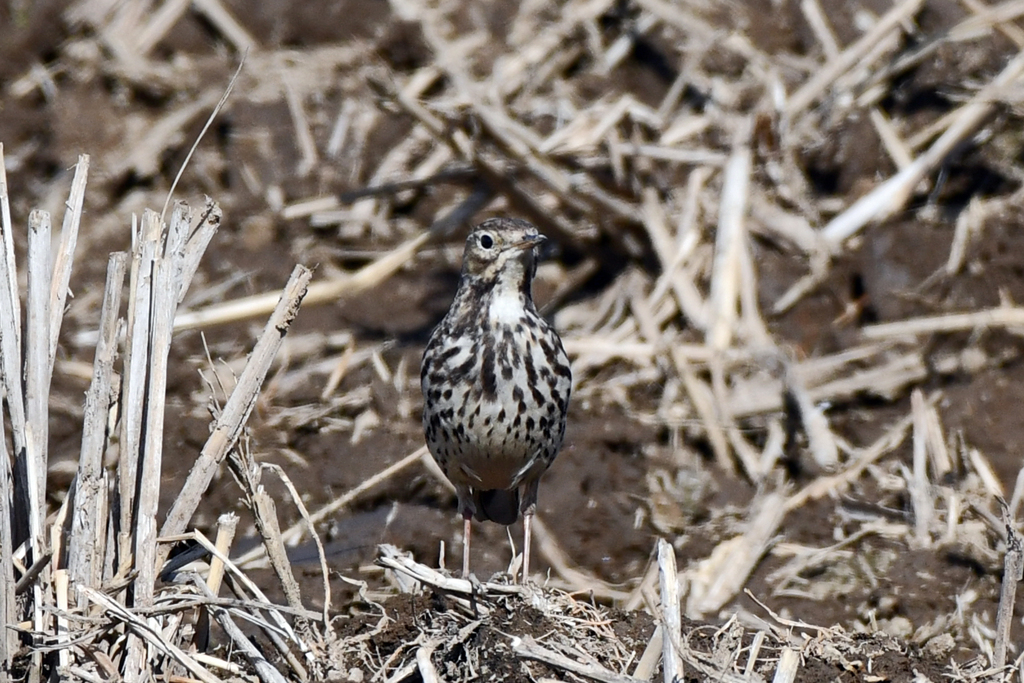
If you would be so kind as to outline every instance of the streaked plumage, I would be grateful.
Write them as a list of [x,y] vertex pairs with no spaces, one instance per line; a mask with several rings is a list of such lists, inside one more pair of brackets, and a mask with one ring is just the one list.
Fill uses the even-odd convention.
[[521,511],[524,515],[524,578],[528,572],[530,522],[535,509],[540,478],[558,454],[564,436],[571,385],[570,365],[556,331],[536,312],[530,288],[536,268],[535,247],[545,240],[529,222],[498,217],[481,223],[467,238],[459,287],[448,313],[432,333],[425,350],[421,371],[421,384],[424,397],[423,425],[429,450],[455,488],[465,520],[464,573],[468,572],[470,517],[512,525]]

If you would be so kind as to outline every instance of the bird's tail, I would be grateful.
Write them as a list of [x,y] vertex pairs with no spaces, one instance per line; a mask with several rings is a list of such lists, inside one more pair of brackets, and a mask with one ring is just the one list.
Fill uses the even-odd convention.
[[518,487],[510,490],[499,489],[476,491],[476,518],[481,521],[489,520],[506,525],[512,525],[518,518],[520,502]]

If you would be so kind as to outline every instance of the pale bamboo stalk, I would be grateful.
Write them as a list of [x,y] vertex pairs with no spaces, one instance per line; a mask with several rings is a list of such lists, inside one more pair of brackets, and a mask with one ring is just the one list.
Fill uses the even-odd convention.
[[168,512],[161,530],[162,537],[182,533],[224,457],[235,443],[258,396],[259,389],[280,344],[296,315],[312,274],[304,266],[296,266],[275,309],[251,354],[250,359],[216,422],[212,433],[202,450],[181,491]]
[[1024,466],[1018,472],[1009,504],[1009,516],[1011,520],[1016,520],[1022,500],[1024,500]]
[[801,11],[819,42],[828,61],[837,59],[840,54],[840,48],[836,37],[832,30],[821,6],[817,0],[802,0],[800,4]]
[[274,471],[286,486],[299,512],[302,519],[306,522],[309,533],[317,548],[320,563],[323,586],[323,596],[322,623],[328,637],[334,633],[331,621],[330,612],[332,608],[332,597],[330,583],[330,574],[322,542],[317,533],[308,511],[295,485],[280,466],[273,464],[263,464],[262,468]]
[[284,79],[282,84],[286,103],[291,117],[294,134],[295,145],[299,153],[299,159],[295,172],[300,177],[304,177],[319,164],[319,157],[308,119],[303,108],[301,99],[293,84]]
[[738,314],[740,281],[740,255],[747,237],[745,226],[752,162],[751,151],[748,144],[750,125],[747,121],[738,136],[724,174],[720,204],[710,296],[708,302],[708,328],[705,339],[712,349],[721,351],[731,346]]
[[[540,516],[536,516],[533,521],[533,535],[537,548],[537,554],[544,557],[555,573],[574,591],[585,591],[596,597],[617,601],[624,601],[630,597],[630,593],[619,589],[586,571],[573,567],[571,558],[561,547]],[[440,468],[435,466],[437,472],[432,472],[436,476],[440,475]]]
[[58,250],[54,256],[52,279],[50,293],[49,365],[49,373],[52,375],[59,335],[63,319],[65,306],[81,220],[90,159],[89,155],[80,155],[77,164],[61,228],[61,240]]
[[56,637],[58,645],[62,647],[58,651],[58,663],[61,668],[69,666],[70,650],[66,645],[69,639],[69,621],[67,617],[69,602],[69,577],[66,569],[58,569],[53,572],[53,579],[56,607],[58,611],[56,619]]
[[884,113],[876,106],[869,109],[869,117],[879,137],[891,159],[900,171],[912,163],[913,159],[911,150],[905,142],[900,138],[898,133]]
[[[49,364],[49,311],[51,222],[48,212],[34,209],[29,216],[27,267],[28,271],[25,337],[25,358],[26,456],[24,460],[28,494],[30,543],[33,563],[45,554],[46,485],[48,432]],[[44,595],[48,595],[49,571],[45,569],[33,585],[34,628],[40,633],[47,630],[43,601]]]
[[948,37],[950,41],[963,41],[981,38],[990,33],[993,28],[997,27],[1002,30],[1018,28],[1013,22],[1024,13],[1024,3],[1019,0],[1014,0],[994,5],[985,5],[978,3],[964,2],[975,14],[960,22],[949,31]]
[[[24,432],[25,420],[20,368],[20,314],[18,310],[17,281],[14,273],[15,263],[7,180],[2,143],[0,143],[0,248],[3,252],[0,256],[0,381],[5,391],[13,433],[12,438],[15,457],[19,457],[24,447]],[[18,622],[15,600],[13,554],[16,536],[24,536],[25,532],[20,526],[18,516],[7,501],[14,501],[14,476],[8,451],[3,419],[0,419],[0,493],[0,590],[0,617],[6,625]],[[18,647],[20,635],[12,629],[5,629],[5,633],[0,635],[0,680],[7,682],[11,660]]]
[[[905,438],[912,424],[912,417],[907,415],[892,426],[877,440],[858,454],[845,470],[834,475],[818,478],[786,499],[783,504],[784,511],[788,513],[801,507],[808,502],[836,492],[841,492],[859,477],[871,465],[897,447]],[[930,405],[938,400],[938,395],[934,394],[926,399]]]
[[729,411],[729,391],[726,381],[725,365],[720,358],[713,358],[709,366],[711,383],[711,396],[714,402],[714,409],[719,421],[720,426],[727,437],[737,460],[741,465],[746,476],[753,481],[757,481],[760,455],[744,437],[743,433],[733,416]]
[[[215,542],[216,548],[225,556],[229,556],[229,551],[236,532],[239,517],[233,513],[225,513],[218,518],[218,531]],[[225,566],[223,561],[215,555],[210,564],[210,568],[206,583],[214,595],[218,595],[223,579]]]
[[636,680],[649,681],[653,676],[662,655],[664,644],[664,628],[661,623],[657,623],[654,631],[637,664],[632,675]]
[[[705,303],[693,281],[689,279],[682,268],[685,260],[684,243],[676,244],[677,240],[670,234],[667,223],[667,218],[659,202],[656,192],[653,188],[645,188],[643,206],[645,217],[644,223],[662,268],[664,281],[670,286],[681,311],[694,326],[701,330],[706,328],[707,320]],[[652,292],[651,301],[655,300]]]
[[913,318],[895,322],[864,326],[862,333],[867,339],[880,339],[969,330],[981,330],[993,327],[1024,327],[1024,307],[1000,307],[977,311]]
[[53,568],[64,568],[66,564],[67,542],[67,531],[69,527],[69,512],[74,502],[73,496],[65,496],[55,515],[47,520],[49,523],[47,527],[48,535],[48,554],[50,558],[49,566]]
[[279,579],[289,606],[295,609],[302,609],[301,591],[295,578],[286,548],[283,542],[274,500],[262,485],[254,479],[255,471],[239,473],[244,490],[249,500],[258,532],[262,538],[270,563]]
[[[117,336],[120,305],[128,256],[123,251],[109,256],[105,290],[100,316],[100,338],[96,349],[92,382],[86,395],[79,466],[74,495],[76,504],[73,513],[68,558],[69,577],[75,583],[96,587],[100,585],[106,527],[106,516],[100,514],[100,498],[103,482],[102,463],[107,441],[106,437],[110,407],[115,398],[112,392],[113,367],[117,354]],[[79,607],[85,607],[84,596],[79,596]]]
[[[812,403],[849,397],[865,391],[884,397],[890,396],[903,387],[927,376],[928,370],[919,351],[914,351],[885,360],[881,363],[855,372],[848,376],[839,378],[807,388],[808,396]],[[755,392],[749,386],[735,389],[726,402],[729,414],[735,418],[783,409],[781,386],[775,381],[768,385],[772,390]]]
[[927,431],[928,427],[927,408],[921,389],[915,388],[911,395],[912,417],[913,424],[912,437],[913,469],[908,486],[914,513],[914,540],[923,547],[929,545],[930,537],[929,532],[934,511],[927,472],[928,446]]
[[1002,499],[1004,495],[1002,484],[999,478],[996,474],[988,458],[978,448],[968,448],[967,454],[970,464],[978,475],[981,480],[983,486],[992,498]]
[[750,247],[749,231],[744,231],[744,237],[741,241],[738,256],[740,279],[739,299],[741,316],[742,330],[746,344],[760,348],[772,348],[776,345],[773,340],[761,313],[758,297],[760,289],[758,281],[758,274]]
[[148,12],[148,20],[146,24],[135,32],[133,48],[140,58],[144,58],[177,23],[180,18],[189,8],[192,0],[169,0]]
[[987,202],[974,195],[970,200],[966,208],[959,213],[956,220],[954,234],[948,258],[944,268],[945,274],[949,277],[954,276],[960,272],[967,258],[968,248],[973,240],[980,236],[984,218],[986,213]]
[[758,657],[767,635],[765,631],[759,630],[755,635],[749,649],[749,653],[743,675],[748,680],[753,680],[754,673]]
[[100,567],[93,567],[93,571],[101,583],[108,583],[113,579],[117,559],[117,521],[111,513],[110,504],[113,493],[111,484],[115,479],[107,468],[102,468],[101,473],[101,481],[96,502],[97,518],[102,521],[97,529],[100,546],[94,555],[101,559]]
[[725,471],[730,472],[735,471],[728,439],[718,412],[720,406],[716,403],[712,389],[696,375],[682,350],[673,345],[669,349],[670,355],[705,429],[718,465]]
[[[12,233],[6,190],[6,177],[5,172],[0,179],[0,206],[2,213],[3,246],[5,250],[0,262],[0,285],[3,289],[0,293],[0,344],[2,371],[0,375],[4,385],[11,422],[14,466],[11,478],[13,507],[12,526],[12,543],[18,545],[30,535],[30,519],[32,515],[28,501],[29,486],[27,477],[26,458],[28,432],[23,377],[20,308]],[[4,170],[0,157],[0,173]]]
[[934,406],[928,406],[926,414],[926,434],[929,460],[931,464],[933,481],[941,483],[953,468],[953,463],[951,459],[943,431],[940,417],[938,412]]
[[664,679],[665,683],[674,683],[678,680],[683,680],[684,674],[682,660],[678,649],[681,641],[681,625],[679,583],[675,553],[673,547],[663,539],[658,539],[658,557],[663,635],[662,658]]
[[782,652],[773,678],[771,683],[793,683],[799,670],[801,658],[799,651],[793,648],[785,647]]
[[[3,279],[4,291],[11,299],[10,303],[12,317],[6,319],[10,321],[14,329],[14,339],[20,343],[21,328],[20,301],[17,295],[18,287],[15,255],[13,239],[13,226],[11,217],[6,170],[4,161],[3,144],[0,142],[0,235],[2,235],[3,257],[0,261],[0,275]],[[22,396],[19,390],[18,397]]]
[[824,414],[816,405],[796,369],[791,364],[787,364],[785,383],[787,391],[793,398],[800,412],[800,418],[807,436],[811,453],[816,463],[825,470],[832,470],[838,462],[838,446],[829,426],[828,421]]

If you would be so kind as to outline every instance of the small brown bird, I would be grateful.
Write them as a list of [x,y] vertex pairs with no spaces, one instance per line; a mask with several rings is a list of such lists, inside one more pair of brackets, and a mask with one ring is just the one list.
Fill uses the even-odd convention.
[[557,332],[536,312],[530,288],[536,269],[535,248],[546,240],[533,225],[519,219],[495,218],[481,223],[467,238],[458,290],[448,313],[432,333],[425,350],[421,370],[421,385],[424,398],[423,422],[428,449],[455,488],[464,522],[463,577],[469,574],[471,517],[510,525],[524,514],[523,578],[528,578],[532,519],[535,512],[540,478],[557,455],[564,437],[571,386],[571,367]]

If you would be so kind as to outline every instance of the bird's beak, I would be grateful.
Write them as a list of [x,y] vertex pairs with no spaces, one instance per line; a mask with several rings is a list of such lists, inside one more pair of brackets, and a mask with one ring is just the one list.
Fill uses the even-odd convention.
[[536,247],[547,241],[547,239],[544,235],[539,234],[531,236],[510,246],[515,249],[526,250]]

